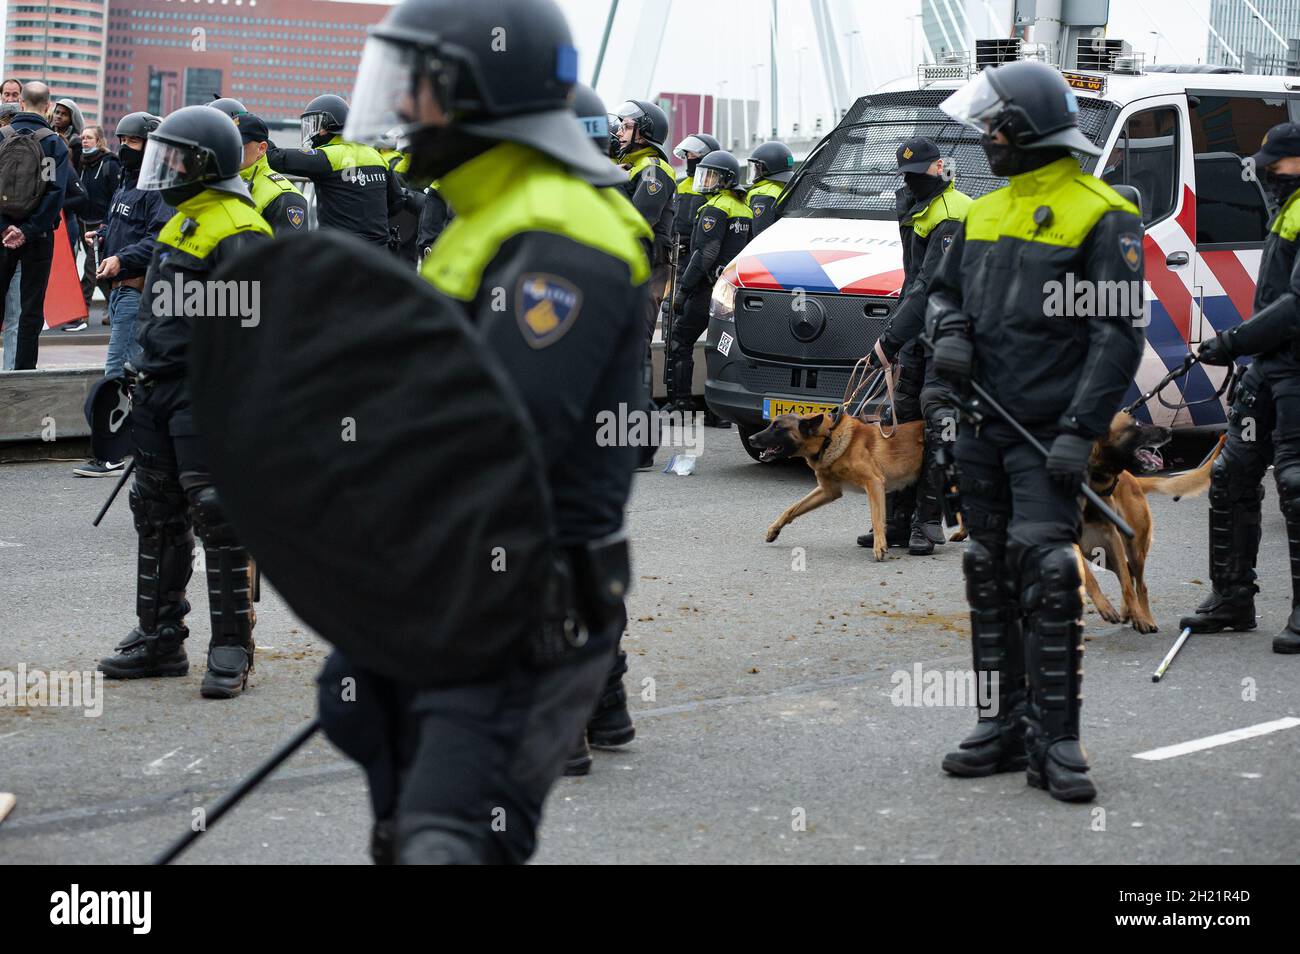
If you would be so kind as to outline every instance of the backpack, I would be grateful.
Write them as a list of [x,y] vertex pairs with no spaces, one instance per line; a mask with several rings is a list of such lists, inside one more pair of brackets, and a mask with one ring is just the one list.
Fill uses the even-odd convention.
[[40,144],[41,140],[58,134],[47,128],[32,130],[15,129],[10,125],[0,129],[0,213],[11,219],[25,219],[37,208],[45,194],[47,184],[41,175],[46,157]]

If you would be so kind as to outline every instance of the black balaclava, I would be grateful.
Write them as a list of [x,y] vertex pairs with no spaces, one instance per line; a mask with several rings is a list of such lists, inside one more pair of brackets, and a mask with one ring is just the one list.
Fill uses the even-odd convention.
[[1284,204],[1287,200],[1300,186],[1300,175],[1283,175],[1266,172],[1265,177],[1265,184],[1276,200],[1279,205]]
[[205,188],[202,183],[191,183],[186,185],[177,186],[160,190],[163,198],[166,203],[174,208],[200,194]]
[[427,126],[412,133],[410,137],[410,161],[406,178],[414,184],[421,187],[439,178],[498,144],[494,141],[465,134],[455,126],[441,127]]
[[117,152],[118,157],[128,175],[134,176],[138,174],[142,162],[143,154],[142,150],[138,150],[134,149],[122,143]]
[[916,201],[927,202],[945,190],[949,181],[940,175],[932,175],[928,173],[904,173],[903,178],[907,188]]
[[1027,150],[1011,144],[996,144],[990,135],[983,135],[981,139],[981,146],[988,160],[991,172],[996,176],[1009,177],[1030,172],[1070,155],[1069,149],[1055,147],[1033,150]]

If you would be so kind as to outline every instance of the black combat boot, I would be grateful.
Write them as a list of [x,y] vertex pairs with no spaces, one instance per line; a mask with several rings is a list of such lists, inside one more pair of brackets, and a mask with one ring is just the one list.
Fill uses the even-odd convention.
[[616,653],[602,693],[587,726],[587,740],[593,748],[615,748],[630,743],[635,736],[635,728],[627,706],[627,698],[622,676],[627,672],[627,655],[620,648]]
[[212,635],[207,657],[207,670],[201,685],[201,695],[206,698],[227,699],[237,697],[247,687],[248,675],[253,669],[255,647],[253,637],[255,618],[252,597],[252,570],[247,551],[237,544],[216,545],[205,542],[205,549]]
[[1209,501],[1210,576],[1213,589],[1192,615],[1180,618],[1179,629],[1189,628],[1195,633],[1254,630],[1256,626],[1254,596],[1258,591],[1254,569],[1261,533],[1261,513],[1262,487],[1233,489],[1232,484],[1232,465],[1222,455],[1215,461]]
[[1025,685],[1024,658],[1019,608],[1007,592],[1007,571],[1000,554],[996,555],[978,541],[973,541],[962,557],[971,614],[973,659],[980,693],[995,688],[996,711],[981,711],[975,730],[960,742],[958,750],[945,756],[941,765],[945,772],[961,777],[982,777],[1002,772],[1023,770],[1027,764],[1024,742]]
[[580,736],[576,745],[567,758],[564,766],[563,775],[569,777],[586,776],[590,773],[593,762],[585,730]]
[[[914,485],[886,495],[886,531],[888,548],[906,548],[910,541],[912,514],[915,508],[916,490]],[[858,536],[856,541],[859,546],[869,549],[874,547],[874,528],[865,534]]]
[[1088,774],[1090,765],[1080,739],[1081,688],[1083,647],[1082,584],[1076,550],[1072,545],[1034,547],[1022,561],[1024,584],[1023,599],[1027,622],[1025,635],[1030,692],[1026,723],[1025,743],[1029,759],[1027,770],[1027,784],[1047,790],[1052,797],[1067,802],[1092,801],[1097,791]]
[[188,660],[183,644],[189,633],[183,621],[191,608],[184,595],[193,570],[192,556],[194,540],[180,487],[170,473],[138,461],[135,480],[128,497],[138,537],[137,579],[136,584],[138,626],[116,646],[114,655],[99,660],[98,668],[107,678],[120,679],[185,676],[188,671]]
[[1292,609],[1286,627],[1273,639],[1272,647],[1274,652],[1282,654],[1300,654],[1300,468],[1289,468],[1276,476],[1281,505],[1286,522],[1290,560],[1292,591]]
[[910,529],[908,545],[908,551],[910,555],[929,555],[933,553],[935,548],[935,543],[928,534],[923,523],[914,519]]

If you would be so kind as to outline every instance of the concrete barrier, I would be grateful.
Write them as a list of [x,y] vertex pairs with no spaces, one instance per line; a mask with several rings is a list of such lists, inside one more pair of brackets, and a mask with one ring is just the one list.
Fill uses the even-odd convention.
[[104,375],[102,365],[59,369],[0,372],[0,450],[10,449],[12,445],[34,442],[50,442],[87,438],[90,432],[84,416],[84,403],[91,386]]

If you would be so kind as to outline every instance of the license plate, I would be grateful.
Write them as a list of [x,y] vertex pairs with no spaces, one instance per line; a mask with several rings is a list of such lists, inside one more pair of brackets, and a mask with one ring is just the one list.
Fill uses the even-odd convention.
[[771,398],[763,398],[763,418],[769,420],[784,414],[791,413],[800,415],[832,412],[837,405],[814,402]]

